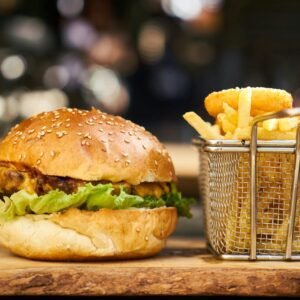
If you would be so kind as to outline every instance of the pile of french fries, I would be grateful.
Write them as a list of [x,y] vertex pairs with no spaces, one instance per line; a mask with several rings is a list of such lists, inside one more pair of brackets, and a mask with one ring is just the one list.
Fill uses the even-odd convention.
[[[251,127],[253,118],[251,115],[251,102],[252,92],[250,87],[241,90],[238,101],[238,109],[236,110],[225,102],[223,104],[223,112],[219,113],[216,118],[215,124],[210,124],[209,122],[205,122],[201,117],[194,112],[188,112],[183,115],[184,119],[200,134],[202,138],[210,140],[210,139],[215,140],[223,139],[232,140],[249,140],[251,136]],[[295,139],[296,131],[299,121],[299,117],[290,117],[292,118],[274,119],[267,120],[258,124],[258,139],[265,140],[290,140]]]

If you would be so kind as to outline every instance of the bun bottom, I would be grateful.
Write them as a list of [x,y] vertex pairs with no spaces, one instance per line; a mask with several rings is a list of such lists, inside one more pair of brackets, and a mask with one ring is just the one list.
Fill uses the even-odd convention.
[[118,210],[102,209],[98,211],[87,211],[74,208],[69,209],[62,213],[56,213],[48,215],[28,215],[16,218],[11,221],[3,222],[0,226],[0,242],[13,253],[20,256],[32,259],[58,261],[80,261],[124,259],[146,257],[155,255],[164,247],[166,239],[175,229],[177,221],[177,212],[175,208],[167,207],[151,209],[132,209]]

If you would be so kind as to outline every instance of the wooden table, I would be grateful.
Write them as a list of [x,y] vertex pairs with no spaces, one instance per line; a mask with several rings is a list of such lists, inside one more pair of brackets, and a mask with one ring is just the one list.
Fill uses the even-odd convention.
[[149,259],[119,262],[77,263],[61,263],[34,261],[19,258],[9,254],[6,250],[0,248],[0,295],[269,295],[300,295],[300,262],[231,262],[217,260],[207,253],[202,240],[186,240],[170,239],[166,248],[160,255]]

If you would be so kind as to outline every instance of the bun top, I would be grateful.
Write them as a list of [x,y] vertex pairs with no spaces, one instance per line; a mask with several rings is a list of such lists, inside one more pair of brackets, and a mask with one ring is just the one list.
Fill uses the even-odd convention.
[[19,163],[36,169],[45,175],[68,177],[89,181],[107,180],[113,182],[125,181],[131,184],[138,184],[142,182],[170,182],[176,179],[173,165],[170,157],[163,145],[159,142],[157,138],[143,128],[121,117],[107,114],[95,109],[89,111],[76,109],[64,108],[54,111],[41,113],[23,121],[12,129],[0,144],[0,161]]

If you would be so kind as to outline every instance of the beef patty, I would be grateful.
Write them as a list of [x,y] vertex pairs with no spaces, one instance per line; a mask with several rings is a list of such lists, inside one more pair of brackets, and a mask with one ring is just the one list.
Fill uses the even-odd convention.
[[[30,193],[36,193],[39,195],[45,194],[52,190],[57,189],[69,194],[77,191],[78,187],[83,186],[89,182],[67,177],[51,176],[45,175],[36,170],[23,165],[4,162],[0,162],[0,189],[2,193],[8,196],[20,190],[24,189]],[[125,182],[120,182],[111,184],[118,190],[123,185],[128,193],[138,195],[142,197],[149,195],[159,198],[161,195],[170,191],[170,184],[161,182],[145,182],[138,185],[131,185]],[[91,183],[95,185],[100,183],[104,184],[110,182],[106,181],[91,181]]]

